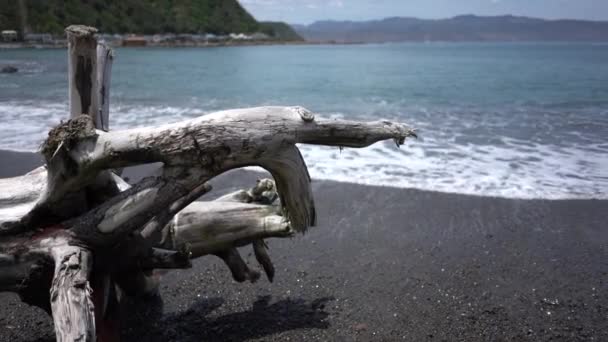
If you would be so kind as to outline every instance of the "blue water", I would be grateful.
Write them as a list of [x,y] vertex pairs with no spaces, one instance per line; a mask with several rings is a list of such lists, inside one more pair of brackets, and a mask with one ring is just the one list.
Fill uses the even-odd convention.
[[[113,69],[111,107],[112,129],[171,122],[222,109],[264,105],[301,105],[323,116],[369,120],[386,119],[403,121],[420,129],[421,139],[408,142],[400,150],[388,143],[380,143],[366,149],[346,149],[300,146],[314,178],[482,195],[525,198],[608,198],[608,44],[413,43],[405,44],[331,46],[275,46],[181,49],[118,49]],[[16,65],[22,72],[15,74],[0,74],[0,149],[36,150],[48,129],[67,116],[66,50],[0,50],[0,65]]]

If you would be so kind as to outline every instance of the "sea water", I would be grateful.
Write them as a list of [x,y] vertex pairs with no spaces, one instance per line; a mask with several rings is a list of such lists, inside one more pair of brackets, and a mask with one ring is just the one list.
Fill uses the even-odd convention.
[[[509,198],[608,198],[608,45],[576,43],[405,43],[398,44],[223,47],[215,48],[120,48],[116,50],[112,76],[111,101],[111,129],[119,129],[172,122],[223,109],[267,105],[301,105],[317,113],[319,117],[364,120],[394,120],[407,123],[419,130],[420,139],[408,141],[400,150],[391,142],[383,142],[364,149],[300,146],[313,178]],[[65,50],[19,49],[0,51],[0,66],[13,65],[21,70],[15,74],[0,74],[0,149],[36,150],[49,128],[67,118],[67,67]]]

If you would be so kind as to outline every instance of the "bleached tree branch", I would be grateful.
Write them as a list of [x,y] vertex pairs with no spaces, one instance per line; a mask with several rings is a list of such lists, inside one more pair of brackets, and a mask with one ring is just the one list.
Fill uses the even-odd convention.
[[53,319],[57,340],[61,342],[83,341],[96,342],[96,334],[93,302],[92,301],[92,291],[89,281],[93,261],[91,252],[83,248],[67,245],[51,248],[51,253],[55,262],[55,273],[50,292],[50,296]]

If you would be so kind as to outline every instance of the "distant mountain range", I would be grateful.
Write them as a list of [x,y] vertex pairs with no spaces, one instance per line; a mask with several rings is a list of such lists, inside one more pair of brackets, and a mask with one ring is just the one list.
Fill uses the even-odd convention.
[[352,21],[319,21],[309,25],[292,25],[298,34],[308,41],[348,43],[359,42],[367,43],[413,41],[608,41],[608,22],[573,20],[547,20],[509,15],[486,17],[471,15],[464,15],[446,19],[433,20],[403,17],[393,17],[380,20],[356,22]]

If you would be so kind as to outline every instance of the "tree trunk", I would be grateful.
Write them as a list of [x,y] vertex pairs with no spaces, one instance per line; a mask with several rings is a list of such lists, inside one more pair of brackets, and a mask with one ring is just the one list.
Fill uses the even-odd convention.
[[51,249],[55,265],[55,274],[50,291],[52,313],[57,341],[96,341],[96,335],[92,292],[89,280],[92,264],[92,257],[91,252],[83,248],[65,244]]
[[97,52],[97,39],[95,35],[97,31],[95,28],[77,25],[72,25],[66,29],[68,44],[68,73],[69,77],[68,81],[69,91],[70,117],[75,118],[85,113],[95,119],[99,111],[98,102],[98,92],[94,90],[98,87]]

